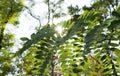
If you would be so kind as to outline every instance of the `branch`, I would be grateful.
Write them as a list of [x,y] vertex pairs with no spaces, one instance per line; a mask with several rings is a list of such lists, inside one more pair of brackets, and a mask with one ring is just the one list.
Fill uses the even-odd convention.
[[97,62],[95,63],[101,64],[101,62],[100,62],[96,59],[94,59],[96,58],[90,55],[91,58],[95,61]]
[[39,29],[41,26],[41,21],[39,16],[37,17],[34,15],[32,13],[30,9],[26,7],[28,9],[28,13],[34,18],[37,20],[38,20],[39,24],[40,24]]
[[50,21],[50,0],[48,0],[48,20],[47,24],[49,25]]

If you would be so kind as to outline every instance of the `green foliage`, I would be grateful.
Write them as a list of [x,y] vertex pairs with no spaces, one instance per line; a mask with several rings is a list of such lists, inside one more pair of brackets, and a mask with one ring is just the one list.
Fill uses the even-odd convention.
[[[111,70],[110,65],[112,68],[114,76],[115,75],[117,75],[117,71],[116,73],[117,70],[114,62],[112,61],[117,61],[115,60],[117,59],[114,60],[115,56],[112,55],[117,51],[115,50],[119,50],[117,47],[120,45],[114,42],[120,41],[119,40],[118,34],[119,36],[118,31],[119,33],[119,19],[117,15],[117,18],[114,14],[114,16],[112,16],[104,21],[102,24],[96,26],[91,30],[89,31],[85,38],[86,47],[87,51],[92,51],[96,49],[95,53],[96,52],[101,52],[101,55],[105,53],[107,54],[109,58],[106,58],[104,54],[101,58],[102,59],[105,61],[103,63],[106,64],[110,64],[104,67],[109,67],[107,68],[109,70],[107,71],[104,72],[108,72],[104,74],[107,75],[105,74],[110,74],[110,70],[109,72],[110,68]],[[100,48],[102,49],[98,51],[97,49]],[[105,57],[105,60],[104,59]]]
[[[43,28],[36,33],[31,35],[31,39],[29,40],[25,38],[22,39],[27,41],[24,45],[22,49],[20,49],[19,53],[21,54],[26,50],[32,46],[35,45],[39,45],[38,49],[42,49],[40,51],[36,52],[36,56],[34,57],[38,60],[41,60],[41,66],[39,63],[40,67],[38,68],[39,69],[35,68],[40,71],[40,76],[44,75],[45,71],[45,69],[51,69],[47,67],[50,65],[50,61],[54,52],[53,50],[56,50],[55,46],[56,47],[57,47],[59,51],[59,62],[60,60],[61,64],[62,71],[64,71],[63,75],[65,76],[72,75],[76,76],[79,75],[92,75],[90,76],[97,75],[116,75],[119,73],[117,67],[119,68],[119,65],[117,65],[119,57],[119,55],[117,54],[119,51],[119,49],[117,48],[119,45],[118,43],[114,43],[114,40],[117,41],[119,40],[119,18],[118,16],[116,17],[119,13],[117,13],[103,21],[99,21],[101,14],[95,11],[85,11],[84,13],[80,15],[76,21],[72,22],[72,20],[70,20],[67,24],[71,26],[68,30],[67,34],[63,37],[59,39],[54,37],[55,31],[51,32],[55,29],[51,29],[51,27],[47,27]],[[49,42],[49,38],[50,38],[54,39],[52,41],[50,40]],[[46,75],[50,73],[47,70]],[[37,62],[36,62],[33,64],[37,64]],[[93,52],[93,55],[89,55],[92,54]],[[117,11],[118,10],[114,11],[117,12]],[[116,63],[113,62],[115,61]],[[45,36],[45,40],[44,38]]]
[[[89,76],[119,76],[120,70],[120,48],[119,50],[120,44],[120,7],[116,7],[118,6],[118,0],[104,1],[106,0],[94,0],[94,3],[89,7],[84,6],[83,9],[84,10],[82,14],[79,14],[80,9],[77,5],[75,8],[71,6],[69,8],[68,6],[69,12],[73,17],[69,20],[67,22],[63,23],[64,28],[67,28],[66,33],[60,34],[58,34],[55,30],[55,26],[50,25],[46,25],[41,28],[31,35],[31,38],[29,39],[25,37],[21,38],[21,39],[24,43],[22,48],[14,54],[9,51],[12,46],[13,46],[14,42],[14,36],[8,33],[4,35],[4,31],[6,24],[6,23],[10,23],[15,24],[17,20],[17,18],[24,5],[24,3],[20,0],[21,1],[12,0],[6,1],[8,0],[3,0],[1,1],[0,2],[0,9],[1,7],[0,14],[0,25],[1,23],[0,30],[0,69],[0,76],[4,76],[9,74],[11,73],[20,72],[20,76],[46,76],[50,75],[53,76],[55,75],[57,70],[57,74],[65,76],[82,76],[80,75]],[[53,15],[53,17],[59,18],[62,15],[58,12],[55,12],[57,8],[61,9],[60,4],[65,0],[59,0],[55,2],[50,1],[48,0],[45,0],[46,5],[50,2],[50,6],[55,8],[48,8]],[[11,65],[13,64],[17,64],[15,66]],[[16,61],[15,63],[14,61],[14,57]],[[59,65],[55,64],[59,62]],[[14,70],[18,69],[18,71]],[[14,67],[16,66],[17,68]]]
[[[20,39],[27,41],[24,43],[22,50],[21,48],[20,51],[17,52],[16,55],[17,56],[21,55],[23,52],[32,47],[36,49],[31,49],[27,51],[29,51],[27,55],[25,55],[26,59],[25,59],[23,64],[27,65],[26,66],[26,68],[23,68],[27,71],[26,72],[26,75],[30,75],[32,74],[33,75],[37,75],[44,76],[42,75],[47,74],[50,72],[45,70],[47,70],[46,68],[48,67],[49,70],[49,67],[47,66],[49,66],[52,55],[53,51],[54,53],[54,48],[56,48],[52,45],[54,45],[54,36],[55,32],[53,27],[46,26],[36,32],[36,34],[32,34],[31,37],[31,39],[23,38]],[[26,64],[26,60],[29,61],[28,57],[29,58],[31,58],[31,56],[33,60],[34,59],[32,62],[30,59],[31,64]],[[33,66],[28,68],[30,69],[25,69],[30,65],[31,65]],[[28,74],[27,73],[29,73],[30,71],[30,74]]]
[[52,27],[45,27],[47,26],[44,27],[36,32],[36,34],[33,33],[31,36],[31,38],[32,39],[28,40],[27,41],[23,46],[22,50],[21,48],[20,51],[15,55],[18,56],[22,54],[22,53],[33,45],[37,43],[42,39],[47,38],[49,38],[54,35],[55,32]]
[[2,45],[0,51],[0,69],[1,67],[0,71],[0,75],[6,75],[10,73],[12,73],[16,70],[13,69],[16,68],[10,63],[13,63],[13,61],[12,61],[14,53],[13,54],[10,50],[11,47],[13,47],[15,41],[14,40],[14,35],[9,33],[8,31],[7,33],[3,35],[5,37],[3,37],[1,45]]
[[11,56],[15,55],[7,50],[9,49],[3,49],[5,50],[0,50],[0,66],[1,64],[0,69],[1,67],[0,71],[0,75],[6,75],[10,73],[13,73],[14,71],[14,66],[10,63],[12,63],[12,59],[13,57]]
[[0,3],[0,76],[5,76],[11,73],[12,74],[16,73],[15,72],[15,66],[13,65],[14,61],[13,60],[14,53],[11,52],[13,46],[15,41],[14,39],[14,35],[4,29],[6,29],[6,24],[9,23],[14,24],[12,25],[17,25],[18,23],[17,19],[20,13],[20,10],[21,12],[23,7],[22,6],[21,0],[16,0],[18,1],[14,0],[1,0]]
[[78,15],[80,11],[80,8],[76,5],[74,8],[72,5],[68,7],[68,12],[69,10],[70,15]]
[[8,23],[16,24],[17,22],[17,18],[19,14],[22,9],[23,8],[21,3],[20,0],[17,1],[13,0],[8,0],[10,1],[6,0],[2,0],[1,2],[0,0],[0,10],[1,8],[0,13],[0,24],[4,24],[10,22]]
[[[89,11],[91,12],[85,11],[84,14],[83,14],[79,17],[77,22],[75,24],[73,23],[74,24],[70,23],[75,26],[71,26],[73,27],[69,29],[67,35],[61,39],[61,40],[57,42],[57,45],[63,44],[63,43],[74,35],[75,35],[75,31],[76,32],[82,28],[83,26],[87,26],[90,20],[91,21],[94,19],[96,19],[96,16],[99,14],[97,12]],[[58,44],[58,42],[59,42],[59,43]]]

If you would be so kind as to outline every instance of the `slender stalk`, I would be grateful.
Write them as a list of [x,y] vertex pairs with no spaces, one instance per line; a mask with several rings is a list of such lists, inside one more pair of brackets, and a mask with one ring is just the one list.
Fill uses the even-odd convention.
[[2,49],[2,43],[4,30],[3,25],[2,26],[2,27],[0,31],[0,49]]
[[54,76],[54,55],[52,55],[51,66],[51,76]]
[[50,21],[50,0],[48,0],[48,22],[47,23],[49,27]]
[[34,18],[37,20],[38,20],[39,24],[39,29],[41,26],[41,21],[39,15],[37,18],[36,16],[32,14],[31,10],[28,8],[26,9],[28,9],[28,13]]

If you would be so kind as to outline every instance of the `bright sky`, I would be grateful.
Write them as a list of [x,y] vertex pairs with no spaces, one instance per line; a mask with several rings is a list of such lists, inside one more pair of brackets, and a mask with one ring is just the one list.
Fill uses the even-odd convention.
[[[8,27],[11,31],[12,29],[12,32],[16,34],[16,38],[20,39],[18,38],[23,37],[29,37],[31,34],[32,33],[34,32],[35,27],[39,25],[38,21],[33,18],[26,12],[26,11],[22,13],[19,19],[20,23],[20,24],[16,26],[18,27],[11,27],[9,24]],[[33,8],[32,9],[33,11],[31,12],[37,16],[40,16],[42,25],[46,24],[46,19],[45,18],[47,14],[47,7],[43,2],[43,0],[34,0],[35,2],[35,4]],[[89,5],[91,1],[92,0],[65,0],[65,1],[63,5],[64,9],[68,9],[66,8],[72,4],[73,6],[78,5],[80,6],[78,7],[81,7],[85,5]],[[25,0],[25,4],[30,5],[30,4],[29,0]],[[68,12],[64,10],[66,13]],[[66,19],[68,18],[63,18]],[[50,0],[52,1],[54,0]]]
[[[21,13],[19,20],[20,24],[16,26],[13,27],[12,25],[8,25],[7,27],[12,33],[16,34],[15,36],[16,38],[17,43],[21,37],[26,37],[30,38],[30,35],[34,32],[35,32],[36,25],[37,26],[39,26],[39,22],[28,14],[27,11],[25,11]],[[47,16],[47,10],[48,12],[47,7],[48,6],[43,3],[43,0],[34,0],[35,2],[35,4],[32,9],[31,7],[32,10],[32,13],[36,15],[36,16],[40,16],[42,26],[43,24],[44,26],[47,22],[47,21],[45,17]],[[73,6],[78,5],[80,7],[81,7],[85,5],[89,6],[91,1],[92,0],[65,0],[64,4],[61,6],[64,7],[64,12],[68,13],[67,12],[66,9],[68,9],[66,8],[72,4]],[[68,19],[68,16],[67,16],[63,18],[58,20],[55,20],[55,22],[59,22],[59,20],[64,20]],[[31,4],[29,0],[25,0],[25,4],[28,5],[30,5]],[[60,28],[62,27],[57,27],[58,30],[62,30]],[[54,1],[56,0],[52,0],[50,1]],[[19,46],[17,45],[16,45],[17,47]]]

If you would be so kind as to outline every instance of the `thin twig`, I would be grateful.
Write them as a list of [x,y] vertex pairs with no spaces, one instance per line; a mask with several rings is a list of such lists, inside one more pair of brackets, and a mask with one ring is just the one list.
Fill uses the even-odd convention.
[[39,27],[40,29],[41,25],[41,21],[39,15],[37,18],[36,16],[32,14],[31,10],[28,8],[26,9],[28,9],[28,13],[34,18],[39,21],[40,26]]
[[92,56],[90,55],[91,58],[99,64],[101,64],[99,61]]
[[48,22],[47,23],[49,27],[50,19],[50,0],[48,0]]

